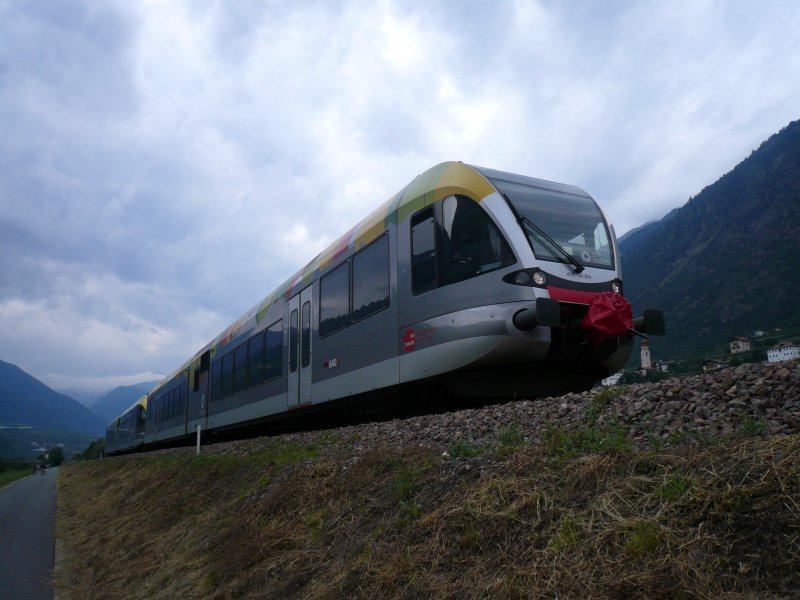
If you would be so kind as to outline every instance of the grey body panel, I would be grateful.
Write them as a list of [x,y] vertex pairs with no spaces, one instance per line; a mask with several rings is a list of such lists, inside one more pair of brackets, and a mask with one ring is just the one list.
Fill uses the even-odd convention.
[[183,437],[186,433],[186,426],[185,422],[181,422],[174,425],[162,425],[154,435],[154,441],[160,441],[169,440],[174,438]]
[[225,409],[216,412],[208,417],[208,427],[211,429],[228,426],[235,423],[242,423],[259,419],[287,411],[287,393],[284,391],[268,397],[261,397],[246,403],[241,402],[231,403]]

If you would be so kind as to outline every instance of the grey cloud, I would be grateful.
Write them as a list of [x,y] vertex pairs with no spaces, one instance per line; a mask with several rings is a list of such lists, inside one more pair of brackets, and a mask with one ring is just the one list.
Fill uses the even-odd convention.
[[0,5],[0,326],[0,354],[38,373],[76,377],[169,371],[418,173],[440,160],[455,159],[579,185],[599,199],[621,231],[666,213],[713,180],[796,115],[799,59],[793,42],[800,18],[792,4],[705,3],[556,3],[520,2],[480,3],[345,2],[337,5],[322,2],[170,3],[8,2]]
[[45,94],[51,98],[49,107],[62,113],[73,112],[89,114],[95,119],[117,115],[130,111],[135,104],[136,96],[130,82],[132,66],[132,58],[129,52],[135,27],[131,20],[132,15],[121,11],[117,6],[106,4],[86,4],[64,1],[20,3],[4,11],[3,38],[7,51],[0,53],[0,69],[3,92],[29,90],[37,95]]

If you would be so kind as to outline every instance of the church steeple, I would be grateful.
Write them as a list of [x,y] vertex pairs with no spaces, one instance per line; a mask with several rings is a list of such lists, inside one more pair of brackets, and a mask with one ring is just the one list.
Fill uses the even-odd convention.
[[652,367],[651,357],[648,340],[646,338],[641,341],[641,369],[651,369]]

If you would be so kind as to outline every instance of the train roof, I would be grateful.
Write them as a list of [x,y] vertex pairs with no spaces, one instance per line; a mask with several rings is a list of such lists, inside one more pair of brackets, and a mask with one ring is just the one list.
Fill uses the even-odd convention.
[[519,175],[515,174],[482,167],[473,167],[490,181],[495,179],[507,181],[554,191],[563,192],[579,196],[591,197],[587,192],[576,186],[549,181],[527,176]]
[[112,424],[133,410],[138,406],[142,406],[142,408],[147,412],[148,399],[148,395],[146,394],[141,396],[137,401],[127,408],[118,416],[112,420]]

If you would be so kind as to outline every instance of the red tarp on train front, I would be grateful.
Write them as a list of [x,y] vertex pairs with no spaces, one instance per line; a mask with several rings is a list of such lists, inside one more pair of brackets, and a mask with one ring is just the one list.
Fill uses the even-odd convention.
[[633,327],[632,309],[630,304],[622,295],[611,292],[604,292],[596,295],[590,302],[588,311],[583,320],[582,324],[586,338],[594,344],[600,344],[608,338],[627,334]]

